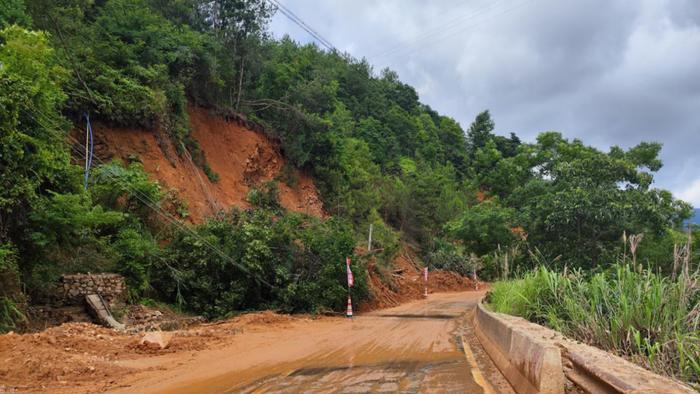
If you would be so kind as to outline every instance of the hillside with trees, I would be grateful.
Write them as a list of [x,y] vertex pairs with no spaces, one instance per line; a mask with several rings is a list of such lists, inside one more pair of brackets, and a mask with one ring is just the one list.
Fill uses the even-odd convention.
[[[476,115],[472,124],[463,126],[420,101],[416,89],[402,82],[392,69],[376,70],[365,60],[268,35],[267,26],[276,8],[264,0],[104,0],[11,0],[0,7],[0,329],[9,330],[22,322],[24,305],[42,301],[47,288],[62,273],[116,271],[126,276],[132,302],[148,296],[212,318],[237,311],[270,308],[287,311],[343,310],[347,291],[344,281],[346,255],[359,262],[353,294],[360,300],[368,298],[366,260],[355,255],[358,246],[365,246],[368,227],[373,224],[375,255],[380,264],[389,264],[403,243],[414,246],[426,266],[494,279],[545,264],[551,269],[606,270],[625,252],[622,234],[645,234],[635,258],[657,272],[670,273],[674,244],[685,238],[680,225],[692,214],[690,205],[653,186],[654,176],[662,167],[659,142],[642,142],[628,149],[613,146],[605,152],[552,130],[541,133],[534,142],[524,142],[514,133],[502,136],[488,110]],[[241,113],[279,143],[288,164],[313,176],[328,219],[288,211],[279,205],[275,185],[263,185],[248,198],[254,209],[222,211],[196,226],[159,215],[165,203],[163,189],[149,179],[140,161],[95,163],[88,178],[84,178],[85,151],[70,149],[84,141],[73,141],[72,129],[84,136],[86,116],[104,125],[159,131],[176,147],[176,155],[190,155],[214,182],[218,178],[190,130],[188,106],[204,107],[223,116]]]

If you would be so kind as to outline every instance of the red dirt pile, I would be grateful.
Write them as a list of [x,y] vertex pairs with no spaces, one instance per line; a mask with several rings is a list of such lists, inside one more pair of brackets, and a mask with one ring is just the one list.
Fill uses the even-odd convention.
[[[387,270],[377,266],[373,259],[368,264],[368,284],[370,292],[370,300],[360,306],[360,311],[363,312],[396,306],[402,303],[423,298],[424,288],[423,271],[416,262],[417,258],[414,251],[408,246],[404,246],[394,259],[392,264],[393,270]],[[460,275],[454,272],[437,270],[429,272],[428,293],[471,290],[476,289],[476,283],[471,279]]]
[[[246,198],[250,188],[278,177],[285,165],[285,161],[278,148],[267,136],[234,122],[229,122],[220,116],[211,114],[204,108],[189,107],[192,136],[199,144],[211,169],[220,176],[218,182],[211,182],[202,169],[194,164],[187,155],[178,155],[170,139],[156,131],[107,127],[103,125],[95,125],[96,155],[104,161],[114,157],[124,160],[136,157],[142,162],[147,172],[167,190],[174,190],[178,198],[186,202],[190,221],[197,223],[221,209],[233,207],[250,208]],[[297,180],[293,186],[279,181],[280,203],[287,209],[320,217],[325,216],[317,190],[310,175],[293,168],[289,175]]]

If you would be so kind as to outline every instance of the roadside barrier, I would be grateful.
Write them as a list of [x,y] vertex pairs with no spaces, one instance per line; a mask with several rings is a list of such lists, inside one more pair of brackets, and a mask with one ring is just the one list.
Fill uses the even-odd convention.
[[653,373],[622,358],[597,348],[566,338],[560,333],[528,321],[522,318],[489,311],[479,302],[475,311],[474,324],[477,337],[490,357],[518,394],[557,393],[565,393],[566,378],[585,392],[596,393],[696,393],[693,389],[676,380]]
[[555,394],[564,393],[565,381],[559,348],[531,335],[520,328],[517,324],[488,311],[479,302],[475,314],[475,325],[477,337],[488,354],[518,394]]

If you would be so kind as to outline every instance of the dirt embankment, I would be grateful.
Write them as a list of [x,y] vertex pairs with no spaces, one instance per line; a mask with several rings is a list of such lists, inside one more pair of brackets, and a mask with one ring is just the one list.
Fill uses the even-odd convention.
[[[417,262],[419,260],[414,251],[408,246],[404,246],[393,260],[391,268],[378,267],[374,259],[370,260],[368,267],[368,282],[370,293],[370,300],[360,306],[360,311],[364,312],[379,309],[393,307],[412,300],[420,299],[424,297],[425,286],[422,269]],[[429,272],[428,293],[456,291],[473,290],[477,288],[477,284],[469,278],[460,275],[454,272],[437,270]],[[479,288],[484,288],[482,283]]]
[[[210,167],[220,177],[217,182],[211,182],[202,169],[194,164],[187,154],[178,155],[169,137],[150,130],[107,127],[103,125],[95,125],[96,153],[103,161],[115,158],[127,160],[136,158],[142,162],[147,172],[167,190],[171,190],[187,204],[188,220],[198,223],[219,210],[232,207],[249,208],[246,196],[251,188],[280,176],[286,163],[276,144],[264,135],[213,114],[204,108],[189,107],[192,136],[199,144]],[[287,177],[295,180],[292,185],[279,180],[280,203],[287,209],[320,217],[325,216],[320,198],[312,178],[307,174],[297,169],[290,169]]]

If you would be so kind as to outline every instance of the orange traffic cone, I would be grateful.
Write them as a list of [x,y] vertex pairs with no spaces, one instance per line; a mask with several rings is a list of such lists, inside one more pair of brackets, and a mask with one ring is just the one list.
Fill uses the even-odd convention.
[[346,316],[346,317],[351,318],[353,317],[353,313],[351,299],[349,294],[348,296]]

